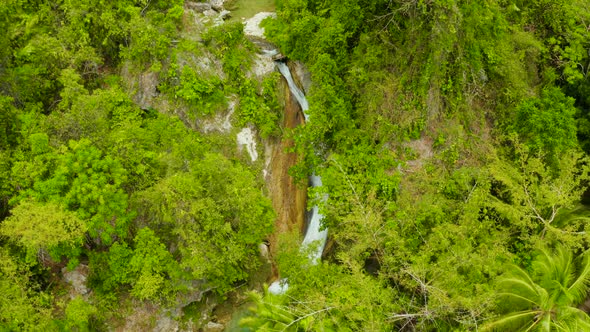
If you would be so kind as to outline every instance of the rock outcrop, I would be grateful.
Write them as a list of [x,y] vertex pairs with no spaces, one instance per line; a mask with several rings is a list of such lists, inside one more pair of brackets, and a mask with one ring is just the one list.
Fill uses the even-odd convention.
[[[293,140],[289,139],[271,141],[267,151],[271,157],[267,156],[268,168],[266,179],[267,186],[272,200],[273,206],[277,214],[277,219],[275,225],[275,230],[269,241],[271,255],[276,253],[279,234],[283,234],[297,229],[300,230],[304,227],[304,223],[306,214],[307,194],[307,190],[306,183],[296,183],[295,179],[288,174],[289,169],[299,161],[301,156],[287,151],[294,146]],[[283,86],[285,100],[285,104],[283,118],[283,128],[294,128],[304,123],[304,118],[300,107],[297,101],[292,95],[286,83]]]
[[74,292],[73,296],[80,295],[85,295],[89,293],[89,290],[87,286],[88,267],[86,265],[80,264],[74,270],[70,271],[66,268],[63,268],[62,271],[63,279],[72,286]]
[[276,13],[270,12],[262,12],[258,13],[249,19],[244,21],[245,26],[244,27],[244,35],[251,37],[264,38],[264,28],[260,26],[261,22],[268,17],[276,17]]
[[210,3],[195,2],[191,1],[187,1],[186,3],[185,1],[185,7],[190,10],[192,10],[199,13],[202,13],[208,10],[211,10],[212,8]]

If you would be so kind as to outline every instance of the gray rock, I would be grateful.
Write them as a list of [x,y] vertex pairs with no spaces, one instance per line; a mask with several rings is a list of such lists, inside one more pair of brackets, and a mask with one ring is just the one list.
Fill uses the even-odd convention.
[[157,73],[149,71],[139,75],[138,89],[137,94],[133,96],[134,101],[143,109],[146,109],[153,106],[154,98],[158,95],[157,91],[157,87],[159,82]]
[[218,15],[218,14],[215,10],[211,9],[207,9],[209,10],[206,10],[202,13],[207,17],[211,17],[209,18],[217,17]]
[[222,332],[224,329],[225,328],[223,324],[218,323],[214,322],[208,322],[204,329],[205,332]]
[[188,1],[185,5],[187,9],[189,9],[199,13],[202,13],[207,10],[211,10],[211,4],[207,3],[196,2]]
[[255,15],[251,18],[242,22],[245,24],[244,29],[244,34],[248,37],[255,37],[264,38],[264,28],[260,27],[261,22],[268,17],[276,17],[276,13],[272,12],[260,12]]
[[209,2],[212,8],[219,12],[223,10],[224,10],[224,0],[210,0]]
[[225,20],[231,17],[231,12],[227,10],[223,10],[219,13],[219,17],[224,20]]
[[270,262],[269,248],[268,245],[264,243],[260,243],[258,247],[259,247],[259,252],[260,256],[268,262]]
[[72,271],[70,271],[66,268],[62,268],[62,273],[65,281],[72,285],[74,289],[77,294],[83,295],[88,294],[89,290],[86,285],[88,270],[87,266],[81,264]]
[[165,315],[163,315],[159,317],[159,318],[156,325],[152,331],[155,332],[175,332],[179,330],[179,323],[170,317]]
[[298,61],[294,61],[294,72],[295,70],[294,76],[298,78],[305,93],[309,93],[312,81],[311,80],[311,74],[304,64],[302,62]]

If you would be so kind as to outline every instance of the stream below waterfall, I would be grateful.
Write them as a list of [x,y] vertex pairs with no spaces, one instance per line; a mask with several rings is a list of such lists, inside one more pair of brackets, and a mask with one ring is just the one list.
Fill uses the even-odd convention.
[[[321,230],[321,221],[324,216],[319,213],[319,207],[315,204],[311,210],[305,235],[302,243],[301,250],[307,250],[310,245],[317,245],[309,254],[309,258],[312,264],[317,264],[321,258],[327,239],[327,229]],[[289,68],[286,63],[280,62],[275,63],[281,73],[288,83],[289,89],[300,105],[304,115],[305,121],[309,121],[309,116],[307,113],[309,106],[308,102],[304,94],[298,87],[294,81]],[[286,279],[282,279],[272,283],[269,287],[269,291],[274,294],[283,294],[288,288],[288,283]],[[314,174],[309,177],[311,187],[318,187],[322,186],[321,178]],[[322,198],[327,200],[327,197]]]

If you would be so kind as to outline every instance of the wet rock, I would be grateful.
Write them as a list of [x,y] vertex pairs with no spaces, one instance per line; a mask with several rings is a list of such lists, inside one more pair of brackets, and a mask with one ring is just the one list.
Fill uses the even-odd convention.
[[251,77],[254,76],[260,80],[262,80],[266,76],[270,74],[275,71],[275,64],[273,60],[271,55],[262,53],[264,54],[257,54],[249,76]]
[[218,26],[224,23],[224,19],[228,17],[229,17],[230,12],[229,11],[221,10],[221,12],[216,11],[213,7],[212,9],[206,10],[202,13],[205,17],[205,22],[209,22],[213,24],[214,26]]
[[143,73],[139,76],[138,91],[133,98],[136,103],[140,108],[145,109],[153,106],[153,102],[154,98],[158,95],[157,91],[158,79],[158,74],[152,71]]
[[274,147],[276,144],[267,140],[265,140],[264,145],[264,152],[265,160],[264,167],[262,171],[265,182],[271,181],[270,180],[270,167],[271,165],[274,152]]
[[211,8],[211,9],[206,10],[202,12],[206,17],[214,18],[218,16],[218,12]]
[[[275,231],[269,239],[271,254],[276,254],[276,250],[280,247],[279,242],[279,235],[297,230],[302,230],[304,226],[305,214],[307,202],[307,190],[306,183],[297,183],[293,177],[288,173],[289,169],[300,161],[302,156],[292,152],[288,152],[294,145],[294,140],[285,138],[284,139],[271,141],[265,148],[265,178],[270,197],[277,216],[275,223]],[[280,102],[284,105],[283,128],[294,128],[304,123],[304,117],[299,104],[290,91],[286,83],[281,81],[283,93]]]
[[294,61],[292,66],[293,68],[294,73],[293,77],[298,80],[299,85],[302,87],[305,94],[308,94],[311,86],[311,74],[309,71],[302,62],[298,61]]
[[147,109],[154,106],[155,100],[158,95],[157,88],[159,81],[158,74],[152,71],[148,71],[138,74],[137,71],[130,62],[125,62],[122,67],[121,74],[124,80],[126,88],[130,93],[134,102],[142,109]]

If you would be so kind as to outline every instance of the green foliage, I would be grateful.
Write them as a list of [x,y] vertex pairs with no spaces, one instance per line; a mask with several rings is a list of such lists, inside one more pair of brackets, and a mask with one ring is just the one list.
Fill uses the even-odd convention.
[[103,278],[103,286],[105,290],[110,290],[119,285],[127,284],[131,286],[131,294],[139,299],[162,300],[169,299],[179,287],[178,283],[181,272],[180,268],[168,250],[151,229],[147,228],[142,228],[135,237],[133,250],[124,243],[116,243],[111,246],[108,255],[109,274]]
[[175,95],[183,99],[187,102],[196,106],[201,113],[205,114],[209,114],[215,111],[213,106],[225,100],[221,84],[221,80],[215,76],[208,79],[201,78],[194,70],[187,66],[184,66],[179,77],[180,82],[175,91]]
[[263,80],[263,91],[261,96],[257,92],[257,87],[255,81],[250,79],[245,79],[239,88],[240,97],[239,112],[241,125],[245,125],[248,123],[253,123],[259,128],[261,136],[265,138],[278,132],[278,103],[276,99],[276,82],[277,78],[272,76]]
[[[176,34],[176,26],[179,21],[183,11],[182,7],[171,3],[171,8],[167,14],[160,12],[152,11],[148,11],[147,15],[141,15],[139,8],[134,8],[128,23],[128,30],[130,42],[127,47],[121,50],[121,56],[127,59],[136,60],[145,63],[164,60],[168,55],[168,51],[172,43],[172,39]],[[148,4],[143,8],[148,8]]]
[[51,311],[48,305],[50,302],[50,298],[48,294],[36,291],[36,284],[29,269],[24,263],[14,259],[5,248],[0,248],[0,291],[2,295],[0,299],[0,328],[7,330],[24,330],[29,331],[51,329]]
[[526,23],[534,26],[536,34],[543,40],[548,49],[547,61],[553,63],[563,74],[562,80],[564,79],[570,83],[581,79],[585,76],[584,67],[590,56],[582,45],[587,45],[589,38],[586,29],[586,22],[590,16],[588,3],[581,1],[539,0],[526,2],[520,1],[515,4],[522,9],[522,17]]
[[271,230],[274,215],[269,202],[261,193],[254,181],[252,174],[240,165],[235,165],[220,155],[206,154],[204,158],[191,164],[189,172],[174,174],[139,195],[137,202],[141,217],[149,223],[153,229],[162,229],[160,237],[165,241],[172,241],[178,244],[181,266],[189,271],[193,279],[206,279],[220,293],[225,293],[235,281],[247,279],[247,273],[259,265],[259,260],[257,256],[258,245]]
[[99,89],[90,94],[79,83],[72,83],[70,79],[63,78],[69,82],[63,90],[61,107],[63,112],[53,112],[47,119],[48,131],[52,134],[52,138],[63,144],[67,144],[69,140],[79,140],[83,138],[90,140],[99,147],[106,149],[108,145],[105,139],[110,133],[119,127],[128,125],[132,123],[138,123],[141,118],[141,110],[133,103],[128,95],[117,85],[109,89]]
[[131,294],[140,299],[154,299],[160,297],[164,297],[172,291],[178,285],[175,285],[181,272],[179,266],[165,246],[155,235],[155,234],[150,228],[143,228],[138,233],[134,240],[135,244],[135,248],[132,256],[129,262],[128,269],[134,280]]
[[18,123],[17,116],[17,111],[13,104],[14,100],[10,97],[0,95],[0,150],[4,150],[9,148],[16,143]]
[[[299,235],[288,233],[285,248],[270,250],[282,277],[289,278],[288,296],[254,295],[255,309],[245,323],[252,330],[321,331],[476,330],[495,313],[515,313],[493,321],[490,326],[536,316],[538,325],[574,330],[588,329],[586,316],[574,308],[586,292],[587,257],[574,259],[568,250],[531,256],[538,243],[561,243],[582,253],[589,247],[587,207],[580,203],[588,183],[588,161],[576,142],[590,137],[587,112],[590,8],[587,1],[546,0],[514,1],[403,0],[351,1],[282,0],[277,2],[277,18],[265,22],[267,36],[291,59],[301,60],[311,72],[309,121],[287,135],[296,145],[290,151],[305,157],[290,173],[301,181],[314,172],[322,176],[324,187],[309,189],[309,206],[318,204],[331,238],[321,264],[313,265],[299,247]],[[243,24],[227,22],[203,32],[199,14],[184,13],[184,1],[2,1],[0,8],[0,142],[0,330],[93,330],[103,316],[114,329],[127,311],[125,299],[151,302],[166,307],[186,288],[214,289],[224,296],[259,268],[258,245],[267,238],[274,245],[272,208],[254,171],[233,160],[228,137],[204,136],[188,128],[195,126],[195,115],[211,115],[236,100],[238,125],[255,125],[263,138],[279,135],[281,109],[278,73],[262,80],[249,75],[257,47],[244,35]],[[70,267],[88,258],[90,294],[65,303],[56,271],[64,266],[64,255]],[[510,261],[533,267],[530,273],[516,267],[498,284],[512,294],[495,303],[494,281]],[[152,78],[159,82],[149,110],[142,110],[133,102],[151,93]],[[142,74],[151,69],[149,83]]]
[[544,163],[542,158],[533,156],[521,143],[513,142],[517,151],[514,163],[501,160],[496,160],[490,167],[490,172],[494,180],[494,185],[491,192],[494,198],[490,205],[504,221],[516,228],[520,234],[526,238],[530,237],[531,231],[535,234],[541,233],[573,245],[585,237],[586,222],[582,219],[568,218],[569,222],[553,223],[558,220],[562,209],[566,211],[574,207],[579,201],[586,188],[585,183],[588,179],[588,162],[587,157],[578,152],[572,151],[562,154],[555,167],[551,167]]
[[548,88],[542,91],[541,98],[535,98],[522,101],[516,108],[516,114],[514,123],[510,126],[510,130],[518,133],[522,141],[531,148],[531,152],[535,153],[540,152],[545,154],[550,158],[557,158],[561,153],[577,146],[576,129],[574,116],[576,112],[574,105],[574,99],[565,96],[559,88]]
[[202,36],[204,44],[212,49],[214,53],[222,59],[223,70],[227,77],[227,85],[234,87],[239,87],[245,77],[244,73],[250,69],[253,45],[249,40],[245,38],[243,31],[243,24],[238,22],[228,24],[224,24],[210,29]]
[[82,297],[78,296],[68,302],[65,310],[67,326],[70,329],[78,331],[90,331],[89,326],[89,321],[91,320],[92,316],[96,315],[98,311],[96,307],[86,301]]
[[148,300],[161,305],[169,305],[179,291],[185,290],[187,273],[181,269],[178,262],[173,258],[171,253],[155,234],[153,230],[143,227],[137,234],[130,245],[124,242],[117,242],[112,245],[107,252],[94,252],[90,257],[90,263],[91,269],[89,277],[89,283],[97,293],[98,297],[116,309],[117,303],[117,297],[127,291],[136,298],[140,300]]
[[332,264],[322,264],[311,267],[306,256],[300,253],[292,252],[290,248],[281,252],[279,258],[279,267],[283,277],[288,278],[289,290],[285,296],[279,296],[267,293],[263,296],[251,294],[255,304],[249,317],[242,320],[242,325],[254,330],[269,331],[286,330],[284,331],[388,331],[392,329],[393,321],[385,318],[400,309],[394,299],[397,294],[394,290],[385,288],[382,282],[360,271],[350,270],[344,267]]
[[127,209],[127,195],[122,191],[121,186],[125,181],[126,173],[118,161],[109,156],[105,156],[86,139],[78,141],[70,141],[69,148],[56,156],[56,167],[48,177],[36,182],[30,194],[38,200],[61,204],[68,210],[76,213],[77,217],[85,223],[91,237],[100,243],[110,244],[114,237],[124,237],[127,231],[129,216]]
[[[373,227],[376,237],[382,243],[374,254],[382,267],[379,273],[395,280],[396,285],[405,289],[405,294],[414,297],[416,302],[399,303],[409,315],[398,314],[398,326],[413,324],[417,330],[437,330],[437,325],[471,327],[484,317],[494,295],[494,290],[489,283],[504,270],[504,262],[511,258],[505,244],[509,237],[504,230],[496,225],[494,218],[486,218],[485,207],[489,202],[490,181],[485,170],[465,167],[448,173],[438,169],[432,170],[433,175],[423,171],[410,177],[412,187],[401,190],[394,215],[384,218],[381,227]],[[402,181],[402,188],[409,182]]]
[[242,319],[239,325],[250,330],[261,331],[276,331],[280,330],[289,331],[297,331],[302,324],[296,324],[297,322],[294,314],[290,312],[288,307],[285,307],[282,303],[283,298],[281,297],[267,292],[263,295],[253,292],[249,294],[250,300],[255,304],[249,308],[250,314]]
[[9,196],[13,194],[10,184],[10,170],[12,162],[11,157],[12,151],[21,137],[19,131],[20,124],[18,118],[19,112],[14,106],[14,99],[6,96],[0,95],[0,217],[6,215],[8,208],[7,203]]
[[80,248],[84,241],[84,237],[87,227],[85,223],[77,217],[75,213],[65,210],[61,207],[51,202],[45,203],[40,203],[32,201],[23,201],[11,210],[11,216],[2,222],[0,229],[0,234],[8,237],[17,242],[31,252],[36,255],[40,249],[48,250],[59,261],[62,254],[70,256],[77,256]]
[[541,250],[533,262],[531,274],[516,265],[498,282],[500,306],[510,311],[483,326],[483,330],[488,331],[522,330],[521,329],[550,331],[551,330],[586,330],[590,328],[590,317],[576,306],[586,299],[590,280],[590,261],[587,254],[574,258],[572,252],[566,248],[560,246],[555,251]]

